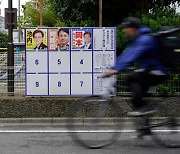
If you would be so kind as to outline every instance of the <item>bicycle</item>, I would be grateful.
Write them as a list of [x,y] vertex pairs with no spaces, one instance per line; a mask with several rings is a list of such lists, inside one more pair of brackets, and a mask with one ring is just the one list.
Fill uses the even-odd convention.
[[[110,145],[114,143],[119,137],[121,133],[127,131],[122,129],[124,125],[123,123],[127,120],[127,113],[132,111],[132,106],[122,100],[122,98],[116,97],[113,93],[112,87],[109,89],[105,95],[95,96],[91,96],[82,98],[73,103],[69,112],[70,121],[68,119],[68,129],[71,131],[70,135],[75,142],[84,147],[96,149],[105,147]],[[135,122],[136,130],[139,134],[138,138],[142,138],[147,135],[151,136],[157,143],[165,147],[172,148],[179,148],[180,146],[180,130],[180,119],[175,117],[173,110],[171,115],[169,111],[167,116],[167,110],[169,106],[166,104],[165,97],[163,97],[155,103],[153,102],[149,104],[155,106],[156,110],[154,113],[142,116],[132,117]],[[81,120],[80,124],[77,122]]]

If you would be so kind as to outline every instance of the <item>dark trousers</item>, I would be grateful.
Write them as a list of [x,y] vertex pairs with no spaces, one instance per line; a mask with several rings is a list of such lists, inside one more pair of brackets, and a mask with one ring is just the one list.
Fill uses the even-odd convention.
[[156,86],[158,84],[162,83],[166,78],[166,76],[164,75],[159,75],[149,74],[151,73],[144,71],[146,72],[133,72],[128,75],[127,74],[126,81],[127,83],[133,93],[133,96],[132,103],[136,109],[140,108],[146,105],[148,104],[143,100],[143,98],[147,93],[148,89],[152,86]]

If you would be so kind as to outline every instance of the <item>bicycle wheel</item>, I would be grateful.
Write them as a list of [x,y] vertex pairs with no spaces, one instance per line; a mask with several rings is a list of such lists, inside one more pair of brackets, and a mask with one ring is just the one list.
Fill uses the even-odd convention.
[[178,117],[177,119],[179,112],[179,107],[176,108],[174,107],[171,108],[172,105],[179,105],[175,100],[174,102],[170,102],[160,106],[156,113],[152,118],[151,116],[151,129],[153,137],[157,143],[158,142],[161,145],[165,147],[172,148],[179,148],[180,146],[180,120]]
[[[70,134],[74,141],[80,145],[87,148],[101,148],[112,144],[118,137],[118,131],[120,128],[120,124],[118,120],[117,121],[118,113],[118,108],[116,103],[111,100],[105,99],[99,96],[93,97],[94,96],[90,97],[83,98],[74,103],[74,104],[71,109],[70,113],[70,117],[71,117],[68,123],[68,129],[69,127],[71,133]],[[77,122],[80,121],[80,123]]]

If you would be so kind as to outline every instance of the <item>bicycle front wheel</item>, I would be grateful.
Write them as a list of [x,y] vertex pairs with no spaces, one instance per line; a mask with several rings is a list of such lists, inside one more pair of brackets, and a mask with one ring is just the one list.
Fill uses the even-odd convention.
[[70,134],[74,141],[80,145],[87,148],[101,148],[110,145],[117,139],[118,135],[118,131],[120,127],[120,125],[116,119],[117,119],[118,115],[118,108],[116,103],[111,100],[103,98],[99,96],[93,97],[94,96],[90,97],[83,98],[74,103],[74,104],[71,109],[70,114],[69,127],[71,134]]

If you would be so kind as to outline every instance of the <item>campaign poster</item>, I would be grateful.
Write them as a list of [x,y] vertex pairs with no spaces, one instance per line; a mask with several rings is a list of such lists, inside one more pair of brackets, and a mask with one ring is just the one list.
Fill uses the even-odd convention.
[[26,29],[26,50],[47,50],[48,46],[47,45],[47,29]]
[[68,28],[59,28],[56,34],[55,38],[57,38],[57,40],[55,42],[56,46],[56,50],[61,51],[70,51],[70,29]]
[[78,28],[76,29],[72,29],[72,49],[81,50],[92,50],[92,29],[90,28],[84,28],[82,29]]
[[48,49],[51,50],[56,50],[57,49],[58,41],[59,43],[58,38],[58,28],[54,28],[52,29],[48,29],[48,38],[49,42],[48,43]]

